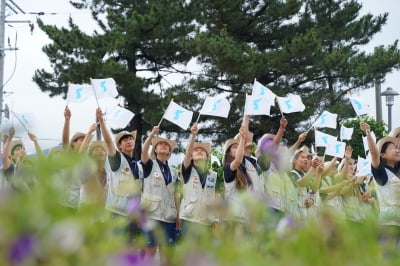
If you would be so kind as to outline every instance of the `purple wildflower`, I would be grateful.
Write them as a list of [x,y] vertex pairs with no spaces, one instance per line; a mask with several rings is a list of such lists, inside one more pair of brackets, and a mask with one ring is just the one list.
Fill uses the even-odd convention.
[[12,263],[13,264],[19,264],[23,263],[26,259],[32,256],[35,252],[36,242],[35,238],[31,235],[24,234],[19,238],[10,246],[9,253],[9,259]]
[[132,253],[122,253],[115,256],[111,259],[110,264],[110,265],[117,266],[133,266],[131,265],[140,266],[150,266],[154,265],[154,261],[144,257],[144,253],[140,251],[136,251]]

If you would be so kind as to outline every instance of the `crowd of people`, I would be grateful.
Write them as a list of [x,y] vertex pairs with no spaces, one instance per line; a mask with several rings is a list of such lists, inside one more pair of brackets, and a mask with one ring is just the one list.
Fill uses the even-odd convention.
[[[348,146],[342,159],[334,157],[326,162],[323,157],[314,154],[303,144],[308,132],[301,133],[295,143],[287,148],[282,141],[288,121],[282,116],[277,134],[267,133],[261,137],[255,147],[253,133],[249,131],[249,116],[245,115],[238,133],[234,138],[226,140],[223,150],[223,177],[210,168],[211,143],[196,142],[199,131],[197,123],[193,124],[183,160],[179,170],[169,165],[168,160],[177,145],[176,141],[160,137],[160,126],[154,126],[142,145],[141,158],[135,158],[136,131],[122,131],[112,136],[108,129],[101,108],[96,109],[96,116],[99,122],[91,125],[87,133],[76,132],[70,139],[70,125],[71,113],[67,105],[64,114],[65,121],[62,136],[62,147],[54,148],[48,154],[49,159],[72,153],[84,155],[90,159],[81,161],[78,165],[60,170],[54,178],[65,188],[60,206],[76,211],[88,205],[95,205],[108,212],[113,218],[124,219],[126,223],[123,233],[129,235],[129,240],[134,241],[139,234],[147,240],[143,256],[154,258],[158,247],[172,247],[182,238],[194,237],[198,227],[215,232],[220,225],[239,224],[244,228],[252,222],[249,212],[249,199],[266,203],[264,209],[276,227],[285,215],[297,220],[317,219],[322,212],[328,211],[355,224],[363,223],[370,214],[378,216],[382,227],[395,232],[396,242],[400,236],[400,152],[399,145],[400,129],[396,129],[387,136],[375,143],[368,124],[361,122],[360,127],[367,137],[373,176],[356,176],[356,162],[352,157],[352,148]],[[2,172],[2,189],[25,192],[33,188],[39,181],[29,174],[33,164],[25,154],[23,143],[19,140],[14,140],[14,130],[11,129],[4,144]],[[138,202],[150,222],[143,228],[129,218],[129,209],[133,202]],[[45,157],[34,134],[29,133],[29,138],[34,142],[38,157]],[[92,141],[93,134],[99,124],[103,141]],[[217,180],[223,178],[224,190],[221,196],[216,190]]]

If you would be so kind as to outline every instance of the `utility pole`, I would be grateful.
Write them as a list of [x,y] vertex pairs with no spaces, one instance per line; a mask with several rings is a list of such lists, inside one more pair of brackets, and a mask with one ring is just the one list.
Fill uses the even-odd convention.
[[13,0],[0,0],[1,5],[0,10],[0,124],[1,124],[3,108],[4,83],[4,65],[5,51],[17,50],[16,46],[15,48],[10,47],[6,48],[4,45],[5,41],[5,23],[30,23],[30,21],[6,21],[6,6],[13,14],[20,14],[18,13],[26,14]]
[[3,92],[4,76],[4,55],[5,57],[4,48],[5,28],[5,10],[6,0],[1,0],[0,15],[0,111],[0,125],[1,123],[3,107],[3,98],[4,90]]
[[382,121],[382,108],[381,91],[381,84],[379,79],[375,79],[375,94],[376,112],[376,120],[378,123]]

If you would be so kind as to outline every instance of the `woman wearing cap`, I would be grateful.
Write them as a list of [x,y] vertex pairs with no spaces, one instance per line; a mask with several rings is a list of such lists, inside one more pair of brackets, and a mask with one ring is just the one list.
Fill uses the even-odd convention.
[[[178,179],[178,171],[167,164],[172,152],[176,145],[175,141],[162,138],[156,136],[159,132],[159,126],[155,126],[144,143],[142,148],[141,159],[143,167],[143,175],[144,179],[143,186],[143,190],[141,198],[141,205],[146,211],[149,218],[156,222],[157,226],[163,230],[164,234],[164,241],[156,240],[154,234],[155,230],[147,231],[148,242],[146,251],[149,256],[154,257],[156,250],[157,242],[160,243],[166,242],[169,247],[175,245],[180,227],[180,223],[178,211],[179,209],[179,196],[175,194],[175,189]],[[150,144],[153,146],[149,157]]]
[[321,166],[322,162],[318,157],[312,159],[311,167],[310,167],[308,155],[308,148],[304,146],[295,152],[291,159],[292,169],[289,173],[289,177],[297,191],[297,209],[295,205],[289,206],[291,214],[296,217],[299,218],[315,217],[317,214],[317,206],[319,199],[319,192],[318,190],[322,174],[322,170]]
[[[29,190],[32,185],[36,182],[34,177],[30,174],[29,168],[32,167],[32,161],[27,158],[25,148],[21,140],[12,140],[15,133],[15,129],[11,128],[7,137],[4,147],[2,155],[2,169],[5,177],[13,189],[18,190]],[[28,131],[28,136],[34,144],[36,152],[38,156],[43,157],[43,153],[36,136],[32,133]]]
[[212,225],[214,229],[218,220],[214,206],[215,202],[215,189],[217,178],[217,173],[209,169],[209,160],[211,153],[211,147],[209,143],[200,143],[195,141],[198,131],[197,123],[194,123],[191,128],[191,134],[184,159],[183,160],[181,173],[183,180],[183,197],[181,201],[179,214],[181,219],[185,221],[182,225],[183,232],[182,235],[186,235],[188,229],[193,232],[198,224],[209,226]]
[[94,162],[94,166],[89,173],[89,175],[82,175],[81,178],[82,183],[80,193],[80,200],[79,205],[86,204],[101,206],[104,208],[107,194],[107,180],[109,179],[108,175],[109,171],[106,171],[105,167],[106,157],[107,155],[106,150],[106,146],[104,141],[94,141],[90,142],[93,133],[96,129],[98,123],[93,123],[90,128],[88,132],[82,142],[80,148],[79,152],[84,153],[87,149],[89,158]]
[[71,139],[71,141],[69,140],[70,132],[70,124],[71,112],[68,106],[66,106],[64,112],[64,119],[65,117],[64,124],[62,134],[62,147],[66,150],[70,151],[79,152],[80,146],[86,134],[81,132],[76,132]]
[[247,208],[240,198],[240,193],[247,191],[263,191],[263,188],[255,188],[254,181],[258,179],[261,172],[261,170],[256,164],[255,160],[245,160],[245,148],[248,131],[248,124],[249,116],[245,115],[242,125],[239,130],[239,139],[228,139],[225,144],[224,149],[224,154],[223,163],[224,167],[223,171],[224,177],[225,197],[233,214],[228,214],[227,219],[239,222],[249,222]]
[[[117,215],[127,216],[127,204],[131,199],[140,195],[141,186],[141,182],[139,179],[139,170],[137,161],[134,155],[136,136],[136,131],[129,132],[125,131],[120,132],[115,135],[115,145],[105,123],[101,109],[97,107],[96,115],[100,124],[101,130],[104,140],[110,168],[112,173],[108,181],[108,192],[106,204],[106,208]],[[114,147],[117,146],[118,150]]]
[[371,133],[369,124],[360,121],[360,129],[365,132],[371,157],[371,168],[376,184],[376,189],[379,207],[380,211],[379,216],[380,223],[384,226],[384,230],[392,231],[396,237],[395,241],[398,242],[400,235],[400,156],[399,143],[397,138],[391,137],[385,137],[379,140],[376,145]]

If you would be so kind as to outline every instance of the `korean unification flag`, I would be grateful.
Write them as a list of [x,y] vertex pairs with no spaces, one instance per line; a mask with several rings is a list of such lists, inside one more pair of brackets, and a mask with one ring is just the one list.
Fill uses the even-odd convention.
[[328,147],[331,143],[335,143],[337,141],[337,137],[327,134],[317,130],[315,130],[315,146],[318,147]]
[[120,106],[117,106],[114,108],[105,115],[105,118],[107,122],[107,125],[112,128],[115,129],[125,128],[132,119],[134,117],[134,113],[127,109]]
[[91,83],[93,87],[95,94],[95,95],[98,99],[101,98],[108,98],[106,97],[114,98],[118,96],[118,92],[116,87],[116,83],[114,79],[112,78],[107,78],[105,79],[91,79]]
[[36,151],[34,143],[31,140],[27,132],[26,132],[22,135],[21,140],[25,149],[27,155],[31,155],[36,154]]
[[372,109],[370,105],[366,103],[363,99],[355,97],[349,97],[350,101],[357,116],[363,115],[366,114],[370,114],[372,113]]
[[225,97],[221,96],[214,96],[212,97],[208,96],[205,101],[200,112],[201,115],[207,115],[221,117],[227,118],[230,110],[230,104],[228,100]]
[[278,104],[280,109],[282,113],[286,113],[301,112],[305,110],[305,106],[302,101],[300,96],[299,95],[289,94],[285,97],[277,97]]
[[346,143],[338,141],[334,141],[336,142],[329,143],[325,150],[325,154],[328,155],[340,158],[343,158],[344,156],[346,145]]
[[185,130],[189,127],[191,120],[192,120],[193,112],[188,110],[184,108],[172,101],[171,101],[163,117],[164,118],[180,127]]
[[[368,143],[367,138],[367,136],[363,137],[365,136],[362,137],[363,143],[363,147],[364,145],[365,154],[368,150],[369,151]],[[372,138],[376,144],[376,137],[373,131],[370,132]]]
[[358,157],[357,164],[357,169],[356,176],[372,176],[371,165],[371,160],[369,156],[365,159],[361,157]]
[[313,127],[318,128],[324,128],[324,127],[336,129],[337,125],[337,114],[334,114],[327,111],[324,111],[318,119],[314,122]]
[[27,133],[27,131],[33,131],[35,127],[37,124],[37,120],[36,116],[32,113],[20,113],[10,112],[12,113],[12,117],[10,118],[15,129],[15,136],[19,136],[21,137]]
[[67,102],[75,103],[79,103],[84,101],[94,94],[92,86],[88,84],[69,84],[68,89],[67,98]]
[[266,97],[251,95],[247,95],[245,104],[244,113],[246,115],[268,115],[269,117],[270,113],[271,104],[269,101]]
[[340,129],[340,140],[351,140],[354,129],[355,128],[349,128],[345,127],[342,125]]
[[266,97],[272,106],[276,105],[275,104],[275,101],[276,95],[269,89],[263,85],[259,82],[255,80],[253,85],[252,94],[254,96],[259,96]]

